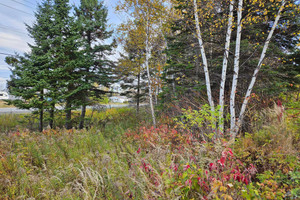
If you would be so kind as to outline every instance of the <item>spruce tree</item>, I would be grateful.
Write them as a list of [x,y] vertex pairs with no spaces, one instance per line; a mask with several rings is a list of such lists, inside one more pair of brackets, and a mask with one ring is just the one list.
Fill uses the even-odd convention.
[[51,47],[51,40],[48,36],[52,34],[50,29],[53,15],[51,7],[51,0],[47,0],[38,6],[38,10],[35,15],[36,20],[32,26],[27,25],[27,29],[30,37],[34,39],[34,44],[29,44],[31,52],[23,56],[9,57],[6,58],[6,62],[13,67],[12,70],[12,75],[10,81],[8,81],[8,86],[9,92],[15,96],[22,98],[11,102],[11,103],[20,108],[27,108],[25,109],[36,108],[39,112],[39,130],[43,131],[44,111],[47,107],[46,101],[47,99],[45,92],[49,89],[48,78],[51,56],[48,51]]
[[38,109],[39,115],[39,131],[43,131],[44,98],[44,93],[45,83],[42,79],[42,75],[43,76],[33,63],[29,54],[22,56],[6,57],[6,61],[12,68],[12,74],[9,81],[7,83],[9,93],[15,96],[21,98],[14,100],[8,102],[14,105],[19,108],[24,109]]
[[76,22],[78,26],[80,35],[81,35],[82,44],[81,48],[83,49],[82,53],[82,57],[84,61],[84,65],[82,65],[78,72],[83,79],[82,85],[84,89],[81,92],[79,96],[82,106],[81,117],[79,127],[81,130],[84,126],[84,123],[86,108],[89,102],[89,98],[93,96],[99,97],[106,92],[94,86],[96,85],[108,86],[113,82],[112,69],[114,64],[107,57],[113,51],[114,42],[110,44],[104,44],[112,35],[112,31],[108,31],[107,20],[107,16],[108,12],[106,7],[102,4],[104,3],[97,0],[81,0],[80,3],[81,3],[79,7],[75,8]]
[[72,110],[78,107],[79,104],[78,99],[78,95],[81,91],[85,89],[85,85],[83,83],[82,76],[79,72],[82,67],[84,63],[81,50],[79,49],[81,46],[81,40],[80,35],[78,31],[78,27],[73,16],[70,16],[71,8],[69,4],[68,0],[54,0],[53,9],[54,14],[53,21],[54,26],[50,27],[53,32],[51,36],[53,41],[51,47],[50,51],[53,56],[51,63],[53,64],[53,69],[52,67],[51,73],[53,77],[53,83],[56,83],[57,90],[56,91],[56,95],[59,101],[63,101],[65,105],[65,111],[66,119],[65,126],[68,130],[72,128],[72,124],[71,120]]

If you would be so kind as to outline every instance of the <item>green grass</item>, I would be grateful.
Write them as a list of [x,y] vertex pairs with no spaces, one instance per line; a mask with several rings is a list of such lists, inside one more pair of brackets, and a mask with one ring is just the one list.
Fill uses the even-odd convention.
[[[18,114],[8,113],[6,114],[1,114],[0,117],[0,133],[6,133],[10,131],[15,131],[19,129],[29,128],[27,122],[34,119],[30,119],[30,116],[27,114]],[[25,121],[28,119],[28,120],[26,123]]]
[[[42,133],[34,132],[27,130],[2,134],[0,138],[0,199],[24,199],[28,198],[45,199],[93,199],[95,195],[97,199],[124,199],[122,188],[134,188],[133,182],[128,185],[124,185],[127,181],[129,172],[128,157],[124,152],[133,152],[137,148],[130,145],[123,144],[122,139],[122,135],[129,128],[133,129],[139,125],[135,116],[135,112],[133,109],[123,108],[121,109],[109,109],[100,113],[94,113],[93,124],[100,123],[105,120],[106,126],[95,126],[87,130],[46,130]],[[11,114],[3,116],[10,126],[5,126],[5,121],[0,125],[3,131],[16,126],[25,116]]]

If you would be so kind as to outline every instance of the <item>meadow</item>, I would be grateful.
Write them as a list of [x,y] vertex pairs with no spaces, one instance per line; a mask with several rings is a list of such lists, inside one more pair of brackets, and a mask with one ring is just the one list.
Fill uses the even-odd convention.
[[[300,198],[299,145],[300,130],[298,114],[300,108],[299,103],[291,101],[286,103],[286,108],[282,116],[278,112],[278,106],[264,109],[254,115],[252,133],[244,133],[231,144],[225,134],[220,138],[213,138],[208,135],[204,141],[193,135],[188,127],[181,127],[179,122],[160,113],[160,124],[155,128],[151,126],[149,122],[150,114],[143,109],[138,118],[135,109],[131,108],[108,109],[95,112],[87,111],[89,128],[81,130],[74,129],[68,130],[62,128],[46,129],[41,133],[36,131],[34,117],[30,115],[0,115],[0,199],[296,199]],[[204,121],[210,120],[204,117]]]

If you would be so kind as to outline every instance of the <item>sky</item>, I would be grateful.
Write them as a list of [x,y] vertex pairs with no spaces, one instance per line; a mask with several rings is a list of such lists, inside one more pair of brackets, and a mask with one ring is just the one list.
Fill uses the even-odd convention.
[[[37,4],[42,2],[42,0],[0,0],[0,65],[0,91],[6,89],[6,82],[9,78],[11,73],[10,72],[9,67],[5,62],[5,57],[10,54],[14,54],[17,53],[22,55],[25,52],[31,51],[27,44],[29,43],[33,43],[33,41],[27,34],[25,23],[30,25],[35,21],[34,14],[35,10],[36,12]],[[111,26],[111,28],[115,28],[122,21],[122,17],[114,12],[118,0],[104,0],[104,3],[108,9],[108,22]],[[73,5],[73,4],[78,5],[81,0],[70,0],[70,4]],[[116,58],[117,54],[112,56],[112,59]]]

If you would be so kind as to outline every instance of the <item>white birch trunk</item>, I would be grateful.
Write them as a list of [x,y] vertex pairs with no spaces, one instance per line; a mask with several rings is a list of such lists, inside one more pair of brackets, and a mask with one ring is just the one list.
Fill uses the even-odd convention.
[[205,76],[207,92],[208,99],[211,109],[211,111],[215,112],[213,99],[212,97],[210,80],[208,68],[208,64],[205,51],[201,34],[201,32],[200,28],[198,15],[197,0],[194,0],[194,12],[196,27],[197,37],[200,48],[201,55],[203,63]]
[[151,79],[149,65],[150,52],[149,41],[149,20],[147,16],[146,25],[146,42],[145,40],[146,46],[146,58],[145,62],[147,73],[148,82],[149,92],[149,100],[152,118],[154,128],[155,126],[156,128],[156,122],[154,108],[153,103],[152,90],[151,83]]
[[244,99],[242,106],[234,133],[233,137],[235,138],[243,121],[245,111],[254,85],[255,84],[258,73],[260,71],[262,64],[263,61],[265,57],[267,49],[268,49],[269,43],[271,39],[275,29],[281,16],[281,13],[284,8],[286,1],[284,0],[282,0],[281,5],[278,12],[272,27],[265,42],[258,64],[254,72],[250,83],[245,96]]
[[230,108],[231,120],[231,124],[230,128],[231,130],[231,134],[234,134],[235,127],[236,123],[235,108],[235,97],[237,86],[239,69],[240,51],[241,40],[242,22],[242,14],[243,4],[243,0],[239,0],[238,4],[237,17],[237,26],[236,45],[235,49],[234,66],[234,71],[232,85],[231,93],[230,98]]
[[220,107],[219,114],[219,131],[222,132],[224,131],[223,117],[224,115],[224,100],[225,86],[226,76],[228,61],[230,45],[230,42],[232,30],[233,12],[233,11],[235,0],[231,0],[233,1],[230,1],[229,11],[228,24],[226,36],[225,50],[224,55],[223,62],[221,79],[220,88],[219,103]]

